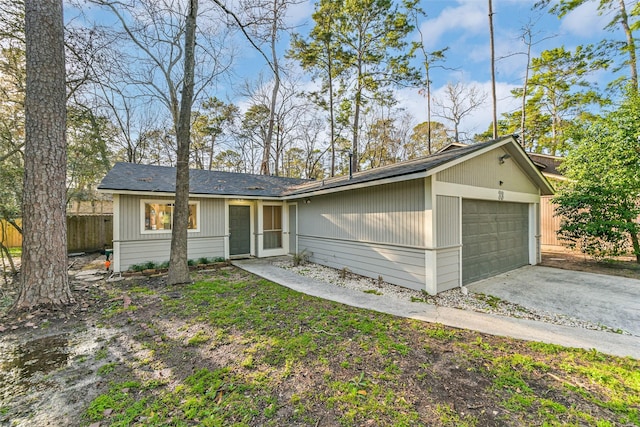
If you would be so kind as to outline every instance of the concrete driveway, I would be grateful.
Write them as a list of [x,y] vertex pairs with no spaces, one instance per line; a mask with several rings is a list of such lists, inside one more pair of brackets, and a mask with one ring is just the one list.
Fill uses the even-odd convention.
[[528,307],[544,310],[550,313],[557,313],[623,330],[640,337],[640,280],[538,266],[526,266],[519,269],[467,285],[469,291],[491,295]]

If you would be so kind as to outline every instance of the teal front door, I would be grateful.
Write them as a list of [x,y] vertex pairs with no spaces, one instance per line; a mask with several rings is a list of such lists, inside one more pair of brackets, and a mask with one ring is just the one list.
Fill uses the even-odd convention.
[[229,207],[229,252],[230,256],[246,255],[250,255],[251,241],[250,206],[233,205]]

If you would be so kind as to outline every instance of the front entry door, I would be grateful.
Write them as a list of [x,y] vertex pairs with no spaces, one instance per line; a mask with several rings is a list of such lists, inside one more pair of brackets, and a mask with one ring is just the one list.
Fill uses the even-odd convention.
[[251,251],[250,218],[250,206],[231,205],[229,208],[229,223],[230,227],[229,232],[229,252],[230,256],[245,255],[249,255]]

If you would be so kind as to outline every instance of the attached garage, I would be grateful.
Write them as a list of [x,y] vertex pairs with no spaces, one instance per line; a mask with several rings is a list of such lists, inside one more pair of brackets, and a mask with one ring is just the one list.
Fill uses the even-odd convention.
[[529,264],[529,204],[469,199],[462,199],[462,283],[466,284],[504,272]]

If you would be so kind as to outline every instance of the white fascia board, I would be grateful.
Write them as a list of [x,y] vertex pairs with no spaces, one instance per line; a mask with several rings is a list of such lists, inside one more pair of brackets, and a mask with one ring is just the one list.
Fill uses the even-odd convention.
[[[266,196],[253,196],[231,195],[214,195],[190,193],[189,198],[225,199],[234,200],[266,200],[281,201],[282,197]],[[175,197],[175,192],[151,192],[143,191],[121,190],[114,190],[100,189],[99,192],[110,194],[131,195],[150,197]]]
[[483,200],[507,202],[528,203],[539,203],[540,195],[531,193],[524,193],[497,189],[443,182],[438,180],[437,195],[441,195]]

